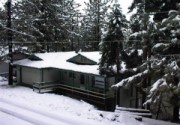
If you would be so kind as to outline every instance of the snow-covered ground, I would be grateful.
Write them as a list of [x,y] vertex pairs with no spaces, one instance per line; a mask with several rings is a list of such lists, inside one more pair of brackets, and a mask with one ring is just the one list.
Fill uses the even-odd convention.
[[8,86],[7,82],[0,76],[0,124],[5,125],[21,125],[19,124],[28,125],[84,125],[170,125],[171,123],[153,120],[144,118],[141,122],[134,119],[135,116],[128,115],[130,114],[108,112],[97,110],[94,106],[87,103],[81,100],[72,99],[72,98],[61,95],[57,95],[52,93],[39,94],[32,91],[32,89],[26,87],[18,86],[12,87],[14,86]]

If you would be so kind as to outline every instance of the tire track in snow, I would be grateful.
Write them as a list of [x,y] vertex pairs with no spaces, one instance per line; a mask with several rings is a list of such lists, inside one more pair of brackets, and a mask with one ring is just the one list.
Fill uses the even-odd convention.
[[63,122],[59,120],[54,119],[44,115],[40,114],[36,112],[30,111],[31,110],[21,108],[17,106],[12,105],[14,104],[9,104],[0,100],[0,111],[6,113],[10,115],[18,118],[33,124],[38,125],[71,125],[71,124],[67,122]]
[[3,125],[13,125],[11,124],[16,125],[35,125],[24,120],[18,118],[6,113],[0,111],[0,124]]
[[[12,106],[16,106],[14,107],[20,108],[24,110],[28,110],[28,111],[36,113],[40,115],[45,116],[52,119],[63,122],[63,123],[67,123],[69,125],[94,125],[93,121],[90,120],[91,122],[86,121],[85,119],[81,119],[81,120],[77,117],[79,116],[72,116],[68,117],[63,115],[62,113],[62,115],[58,114],[59,115],[55,114],[54,114],[40,110],[40,109],[31,108],[25,105],[24,105],[10,101],[9,100],[0,98],[0,104],[1,102],[9,104]],[[1,107],[0,105],[0,109],[1,111]],[[70,113],[69,115],[71,115]]]

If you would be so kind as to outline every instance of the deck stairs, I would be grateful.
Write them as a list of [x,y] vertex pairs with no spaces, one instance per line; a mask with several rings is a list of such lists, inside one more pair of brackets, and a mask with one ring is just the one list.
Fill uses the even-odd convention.
[[118,113],[129,113],[131,115],[139,116],[143,117],[152,118],[152,115],[149,110],[145,109],[141,109],[131,108],[120,107],[116,106],[115,112]]

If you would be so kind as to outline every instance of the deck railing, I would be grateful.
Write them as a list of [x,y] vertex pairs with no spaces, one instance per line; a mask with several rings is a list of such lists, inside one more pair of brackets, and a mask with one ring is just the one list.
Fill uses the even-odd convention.
[[33,91],[38,90],[39,93],[43,93],[43,90],[47,90],[51,91],[56,87],[57,87],[59,83],[55,81],[49,81],[47,82],[34,82],[32,88],[33,86]]
[[106,91],[105,91],[102,89],[95,88],[91,87],[90,89],[82,88],[75,86],[73,86],[64,82],[50,81],[46,81],[48,82],[34,82],[33,85],[33,91],[38,90],[39,93],[43,93],[45,90],[45,92],[48,91],[53,91],[59,88],[62,89],[67,90],[69,91],[78,93],[83,94],[88,96],[92,96],[98,98],[105,99],[103,98],[108,98],[109,96]]
[[101,92],[96,90],[92,90],[96,88],[91,88],[91,90],[90,90],[87,88],[81,88],[77,86],[73,86],[67,83],[54,81],[50,81],[46,82],[34,82],[33,85],[33,91],[38,91],[36,92],[43,93],[49,91],[53,91],[59,93],[72,96],[73,97],[85,100],[90,102],[96,105],[102,109],[108,110],[109,101],[111,103],[113,103],[111,99],[113,98],[114,94],[113,95],[106,91],[106,93],[103,89]]

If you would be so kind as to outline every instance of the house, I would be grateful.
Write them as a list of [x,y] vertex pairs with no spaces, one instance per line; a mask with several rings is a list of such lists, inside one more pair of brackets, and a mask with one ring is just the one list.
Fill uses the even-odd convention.
[[112,77],[103,76],[99,74],[98,65],[101,56],[99,52],[78,52],[80,53],[72,52],[55,52],[53,53],[39,53],[29,56],[29,58],[17,61],[13,64],[15,65],[17,70],[17,84],[21,84],[30,86],[35,88],[40,88],[38,84],[45,85],[45,83],[48,87],[43,89],[47,89],[53,86],[53,91],[59,92],[68,95],[76,97],[91,102],[104,109],[109,110],[113,110],[114,106],[114,93],[112,89],[111,90],[111,85],[115,83],[115,77],[111,76]]

